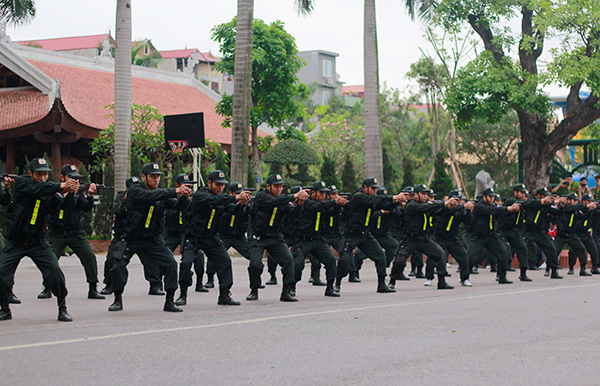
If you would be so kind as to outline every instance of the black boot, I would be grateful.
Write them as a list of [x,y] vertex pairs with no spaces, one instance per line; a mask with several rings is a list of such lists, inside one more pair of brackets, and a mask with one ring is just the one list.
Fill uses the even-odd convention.
[[162,296],[166,294],[162,289],[162,285],[161,283],[157,283],[151,282],[150,285],[148,294],[151,295],[153,295]]
[[204,286],[200,280],[198,280],[196,285],[195,288],[195,292],[209,292],[209,290]]
[[287,302],[296,302],[299,300],[290,294],[291,288],[284,286],[280,297],[280,301]]
[[228,288],[220,288],[219,291],[220,292],[217,304],[220,305],[238,306],[242,304],[232,298],[231,299],[231,294]]
[[313,277],[312,284],[314,286],[325,286],[328,284],[324,282],[319,278],[321,277],[315,276],[317,277]]
[[183,310],[177,306],[174,302],[174,298],[175,290],[167,290],[166,292],[165,303],[163,309],[164,311],[169,312],[183,312]]
[[379,278],[378,281],[377,293],[392,293],[396,292],[396,290],[389,287],[388,286],[385,282],[385,277],[381,277],[383,278]]
[[438,280],[437,289],[440,290],[449,290],[454,289],[454,287],[447,284],[447,283],[445,280],[445,275],[438,274]]
[[533,280],[526,275],[527,269],[528,268],[520,268],[521,274],[520,272],[519,280],[521,281],[530,282]]
[[550,278],[553,279],[563,279],[563,277],[558,274],[558,268],[552,268]]
[[335,292],[333,287],[334,281],[332,280],[326,283],[327,286],[325,291],[324,296],[333,297],[340,297],[340,294],[337,292]]
[[408,275],[410,278],[410,276],[414,276],[416,275],[416,271],[414,267],[413,267]]
[[11,293],[9,297],[9,303],[12,304],[21,304],[21,300],[17,298],[14,294],[15,293]]
[[258,294],[258,290],[256,289],[251,289],[251,291],[249,295],[246,298],[247,301],[255,301],[259,299]]
[[187,299],[188,287],[181,287],[180,290],[180,294],[179,298],[175,301],[175,304],[178,306],[183,306],[187,304]]
[[88,299],[96,299],[101,300],[105,299],[105,296],[101,295],[97,290],[97,284],[95,283],[89,283]]
[[109,306],[108,310],[111,311],[120,311],[123,309],[122,292],[120,291],[114,291],[114,299],[113,303]]
[[579,276],[591,276],[593,275],[584,268],[583,267],[580,271]]
[[591,274],[596,275],[600,274],[600,270],[598,266],[596,265],[594,266],[592,266],[591,270]]
[[395,279],[397,280],[408,281],[411,279],[409,277],[405,276],[403,272],[401,272],[399,276]]
[[490,272],[498,272],[497,264],[496,263],[492,263],[491,265],[490,263]]
[[341,283],[342,279],[338,277],[338,278],[335,279],[335,283],[333,289],[334,291],[339,293],[341,289]]
[[569,275],[573,275],[574,273],[574,266],[570,266],[568,271],[567,274]]
[[427,277],[423,274],[422,267],[418,267],[416,273],[415,278],[423,279]]
[[290,286],[288,290],[289,290],[289,294],[293,297],[297,296],[296,295],[296,285],[294,282],[294,284]]
[[11,311],[9,307],[9,303],[4,303],[0,304],[0,320],[8,320],[12,319]]
[[67,299],[63,298],[57,300],[59,313],[58,314],[58,321],[66,322],[70,322],[74,319],[68,314],[66,304],[66,300]]
[[214,288],[214,276],[212,277],[207,277],[207,281],[205,285],[203,285],[207,288]]
[[42,291],[37,297],[39,299],[48,299],[52,297],[52,294],[49,288],[45,287],[44,287]]
[[112,290],[109,285],[105,285],[105,286],[100,292],[100,294],[105,295],[107,295],[112,294]]
[[273,274],[267,282],[265,282],[265,285],[277,285],[277,279],[275,275]]
[[347,281],[355,283],[360,283],[361,281],[359,277],[358,271],[354,271],[349,273],[349,280]]
[[512,284],[513,282],[508,280],[506,276],[506,272],[508,272],[504,269],[499,269],[498,272],[498,283],[501,284]]

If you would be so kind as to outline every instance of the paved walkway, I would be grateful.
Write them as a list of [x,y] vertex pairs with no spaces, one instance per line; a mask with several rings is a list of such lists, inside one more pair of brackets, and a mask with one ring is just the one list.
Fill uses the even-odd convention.
[[[88,300],[83,270],[76,258],[61,258],[69,289],[68,308],[75,321],[71,323],[56,322],[56,300],[39,300],[35,298],[41,288],[41,275],[26,257],[17,271],[15,292],[24,304],[12,306],[13,320],[0,322],[0,385],[292,385],[597,385],[598,343],[600,336],[600,277],[565,276],[565,280],[550,280],[540,271],[530,273],[533,283],[519,283],[516,273],[508,273],[515,285],[498,285],[487,269],[471,277],[474,287],[443,291],[423,286],[423,280],[398,281],[396,294],[377,294],[373,263],[366,262],[362,272],[363,284],[342,282],[342,298],[324,298],[324,287],[313,287],[306,282],[309,264],[298,288],[299,303],[279,303],[280,286],[261,289],[259,302],[245,302],[248,280],[245,259],[235,258],[233,297],[243,302],[241,307],[218,306],[216,288],[207,293],[191,293],[183,313],[175,314],[162,312],[163,297],[148,296],[140,265],[136,258],[130,265],[130,281],[124,296],[124,311],[112,314],[107,311],[110,300]],[[450,284],[457,284],[458,276],[453,267]],[[104,257],[98,256],[100,267]]]

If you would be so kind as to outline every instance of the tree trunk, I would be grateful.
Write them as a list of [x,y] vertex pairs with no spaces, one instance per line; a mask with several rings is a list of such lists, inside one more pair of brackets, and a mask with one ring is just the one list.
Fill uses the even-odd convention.
[[114,99],[115,110],[114,114],[115,122],[114,155],[115,164],[114,193],[125,190],[125,181],[129,177],[130,163],[131,135],[131,111],[132,107],[131,80],[132,76],[131,61],[132,44],[131,43],[131,0],[118,0],[116,14],[116,39],[114,79]]
[[231,181],[247,182],[248,162],[248,147],[250,120],[252,65],[253,39],[253,0],[238,0],[238,11],[237,16],[234,79],[232,130]]
[[377,40],[375,9],[375,0],[365,0],[364,19],[364,74],[365,92],[364,97],[365,113],[365,177],[376,177],[381,186],[385,183],[383,179],[382,150],[379,122],[379,88],[378,65]]

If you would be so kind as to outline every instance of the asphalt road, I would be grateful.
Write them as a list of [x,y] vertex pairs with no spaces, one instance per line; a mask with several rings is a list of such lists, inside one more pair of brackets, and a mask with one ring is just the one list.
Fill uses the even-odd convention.
[[[247,302],[247,262],[241,258],[234,258],[234,298],[243,302],[241,307],[218,306],[216,288],[207,293],[191,292],[183,313],[175,314],[162,311],[163,297],[148,296],[140,265],[136,258],[130,265],[130,281],[124,295],[124,311],[115,313],[106,311],[112,300],[88,300],[83,270],[76,258],[63,258],[61,262],[70,292],[66,302],[74,323],[57,322],[56,301],[35,299],[41,288],[41,275],[28,258],[23,259],[16,276],[15,292],[24,304],[12,306],[13,320],[0,322],[0,385],[320,385],[598,385],[600,301],[600,277],[566,276],[564,280],[550,280],[540,271],[530,273],[533,283],[518,283],[517,273],[508,273],[513,285],[498,285],[487,269],[470,279],[475,287],[443,291],[423,286],[423,280],[413,279],[409,282],[398,282],[396,294],[377,294],[375,271],[372,262],[364,263],[361,284],[343,282],[341,299],[323,297],[324,287],[314,287],[306,282],[310,268],[308,263],[298,290],[299,303],[279,302],[280,285],[261,290],[259,302]],[[458,275],[453,267],[449,284],[458,285]],[[104,257],[98,256],[100,272]]]

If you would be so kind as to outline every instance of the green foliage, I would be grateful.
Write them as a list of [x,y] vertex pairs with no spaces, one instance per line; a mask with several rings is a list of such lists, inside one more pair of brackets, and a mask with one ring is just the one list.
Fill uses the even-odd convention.
[[390,158],[389,153],[386,146],[382,146],[382,157],[383,173],[383,177],[387,187],[391,187],[390,185],[396,177],[396,172],[393,164]]
[[36,17],[36,9],[34,0],[21,0],[17,1],[13,0],[0,0],[0,19],[10,25],[16,26],[29,23]]
[[403,173],[403,177],[402,188],[410,186],[414,187],[415,186],[415,182],[413,172],[413,165],[411,160],[407,159],[403,164],[404,168]]
[[305,142],[307,141],[306,135],[299,130],[298,130],[292,127],[284,127],[284,128],[277,130],[276,135],[277,140],[282,141],[289,139],[294,139]]
[[329,186],[333,185],[340,186],[339,180],[336,174],[336,163],[335,159],[328,157],[326,153],[323,156],[323,162],[321,165],[320,175],[321,180],[325,182]]
[[[268,24],[261,20],[255,18],[254,25],[252,70],[252,89],[251,96],[252,102],[250,123],[251,127],[255,128],[266,122],[271,127],[282,127],[289,118],[303,115],[299,101],[307,98],[308,94],[307,87],[298,80],[297,73],[306,62],[299,57],[295,39],[285,31],[283,22],[279,21]],[[211,38],[220,44],[220,50],[223,56],[222,60],[215,65],[216,70],[234,75],[236,32],[236,17],[231,22],[220,24],[213,28]],[[230,127],[233,109],[231,96],[226,96],[217,104],[216,112],[224,117],[223,126]]]
[[247,179],[246,186],[249,187],[254,187],[256,184],[256,176],[253,171],[252,168],[252,166],[249,162],[248,165]]
[[[113,217],[113,207],[114,191],[110,190],[99,190],[98,192],[100,197],[99,204],[95,209],[94,224],[94,230],[95,234],[107,240],[111,238],[112,234]],[[114,167],[112,164],[108,164],[104,169],[103,175],[104,179],[103,183],[108,186],[114,186]]]
[[448,194],[451,190],[455,189],[454,184],[451,178],[446,171],[445,153],[441,151],[436,154],[434,166],[435,169],[434,176],[431,187],[437,195],[438,199],[441,199],[441,197]]
[[500,123],[490,124],[483,120],[477,120],[468,126],[468,130],[464,130],[457,133],[457,150],[471,159],[476,159],[475,168],[466,168],[467,177],[465,183],[474,180],[475,174],[482,169],[488,172],[499,187],[511,186],[517,182],[517,144],[520,139],[520,134],[518,118],[515,113],[509,113],[501,118]]
[[173,165],[172,176],[174,178],[171,178],[170,185],[171,188],[175,188],[175,177],[176,175],[184,173],[184,165],[182,160],[180,159],[176,159]]
[[307,143],[294,139],[288,139],[277,144],[268,151],[263,159],[264,163],[275,163],[283,165],[315,165],[320,163],[318,155]]
[[357,179],[355,168],[349,156],[346,157],[342,171],[341,182],[342,182],[343,190],[347,192],[352,192],[359,186]]

